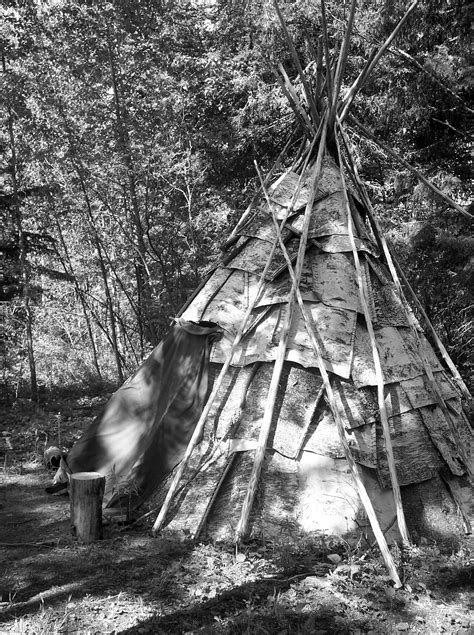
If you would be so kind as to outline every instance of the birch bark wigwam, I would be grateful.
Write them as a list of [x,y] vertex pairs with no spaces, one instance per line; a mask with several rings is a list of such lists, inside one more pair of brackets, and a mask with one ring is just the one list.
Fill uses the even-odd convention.
[[[441,483],[440,472],[460,507],[470,470],[467,448],[473,436],[462,411],[462,394],[456,384],[457,378],[446,358],[439,360],[408,305],[392,259],[356,170],[343,126],[351,126],[350,103],[365,86],[361,79],[345,102],[341,97],[351,46],[351,32],[358,4],[350,2],[347,30],[335,55],[325,19],[325,4],[322,0],[321,28],[311,67],[316,82],[309,81],[290,35],[283,9],[274,4],[288,51],[286,65],[273,64],[273,70],[296,116],[304,138],[297,157],[271,170],[265,178],[257,167],[259,190],[224,246],[222,257],[179,313],[177,329],[217,329],[222,334],[209,351],[209,385],[202,389],[202,406],[195,411],[185,440],[175,454],[170,440],[158,449],[173,455],[166,478],[158,484],[156,517],[152,532],[179,530],[193,537],[231,538],[237,544],[252,536],[290,539],[301,532],[335,533],[350,538],[374,535],[394,584],[402,583],[389,545],[401,541],[407,545],[417,522],[423,522],[423,504],[438,506],[440,513],[432,522],[442,524],[443,514],[439,502],[449,493]],[[141,477],[153,472],[153,448],[163,436],[171,398],[182,387],[159,382],[159,374],[173,366],[163,353],[171,347],[168,337],[113,400],[125,429],[130,411],[146,452],[130,458],[130,465],[139,466]],[[122,478],[133,487],[134,470],[123,463]],[[125,119],[118,86],[116,98],[117,118]],[[365,68],[365,78],[372,72],[376,53]],[[424,494],[432,487],[436,490],[437,503]],[[450,516],[451,531],[457,531],[461,524]],[[149,404],[132,400],[149,393]],[[406,505],[420,499],[420,510]],[[114,419],[105,417],[101,423],[113,426]]]
[[[313,147],[307,153],[313,167],[299,167],[299,189],[303,187],[306,215],[284,189],[290,175],[284,174],[271,185],[261,176],[260,187],[267,205],[255,200],[225,246],[238,245],[223,261],[224,270],[216,269],[187,304],[181,316],[189,320],[211,319],[223,325],[242,324],[232,345],[224,338],[214,351],[212,360],[222,366],[191,443],[174,478],[154,526],[154,532],[164,527],[180,483],[184,485],[200,438],[217,408],[224,409],[222,388],[227,372],[254,362],[272,364],[268,373],[269,385],[253,427],[245,426],[254,455],[248,462],[243,483],[232,501],[242,506],[235,516],[234,539],[239,542],[249,535],[262,494],[275,459],[273,439],[282,424],[278,417],[282,370],[289,362],[298,360],[305,368],[312,364],[303,352],[304,345],[312,349],[315,368],[319,369],[344,458],[350,468],[365,510],[393,581],[400,586],[400,580],[385,537],[396,513],[399,535],[406,545],[410,540],[403,507],[403,493],[411,482],[436,475],[439,446],[435,433],[424,450],[424,467],[413,467],[420,459],[419,452],[402,457],[403,446],[426,435],[425,428],[416,429],[409,423],[413,408],[433,431],[425,403],[444,403],[458,394],[409,314],[387,247],[375,222],[368,228],[350,199],[356,197],[358,206],[368,202],[356,177],[346,186],[342,167],[345,160],[339,148],[340,112],[345,119],[355,96],[418,4],[415,0],[383,46],[372,56],[362,74],[342,101],[340,96],[357,2],[351,4],[348,25],[336,64],[331,57],[323,0],[322,5],[322,32],[317,49],[317,96],[311,94],[279,4],[274,5],[308,105],[303,104],[282,64],[272,69]],[[180,528],[185,512],[191,532],[217,531],[219,500],[244,464],[243,457],[239,467],[228,462],[211,487],[204,520],[187,504],[168,526]],[[334,349],[322,314],[329,305],[355,311],[345,370],[337,370]],[[353,281],[328,283],[314,276],[323,269],[315,260],[320,259],[350,263]],[[366,470],[370,464],[393,495],[390,521],[387,525]],[[353,382],[354,395],[370,395],[374,416],[370,424],[344,387],[346,381]],[[380,260],[389,304],[373,300],[377,281],[372,279],[372,260]],[[445,418],[443,426],[458,449],[454,451],[463,464],[462,475],[468,474],[467,458],[452,427]],[[410,396],[410,382],[422,373],[428,392]],[[405,406],[386,401],[394,386],[409,396]],[[288,250],[292,236],[300,248],[295,272]],[[299,448],[319,447],[317,427],[311,440],[302,437]],[[246,326],[252,313],[261,312],[250,331]],[[462,414],[456,424],[468,435]],[[225,438],[225,424],[214,423],[220,433]],[[240,409],[241,427],[249,415]],[[238,288],[248,300],[237,299]],[[252,383],[245,388],[250,401]],[[342,373],[343,383],[335,380],[338,373]],[[333,139],[328,153],[326,138]],[[451,200],[455,210],[466,212]],[[315,145],[314,140],[322,130],[323,134]],[[312,271],[313,287],[307,283]],[[297,335],[300,327],[307,335]],[[352,300],[347,294],[351,285]],[[329,156],[333,150],[335,163]],[[350,401],[352,412],[346,410]]]

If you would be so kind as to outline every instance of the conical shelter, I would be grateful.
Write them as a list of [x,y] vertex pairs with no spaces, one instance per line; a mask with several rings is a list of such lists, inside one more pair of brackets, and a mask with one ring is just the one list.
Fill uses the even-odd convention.
[[[429,532],[438,538],[463,527],[470,531],[472,459],[472,430],[462,408],[462,399],[471,397],[430,324],[426,324],[440,357],[431,346],[404,296],[395,264],[380,232],[367,195],[355,168],[343,123],[353,99],[375,65],[417,3],[413,3],[392,34],[343,98],[338,99],[356,3],[352,3],[346,35],[336,64],[329,61],[324,6],[317,75],[312,87],[303,70],[276,1],[275,6],[298,72],[299,91],[292,84],[282,66],[273,70],[307,136],[306,146],[291,168],[272,181],[261,179],[260,193],[227,242],[224,258],[179,315],[182,320],[215,322],[225,333],[212,349],[210,397],[154,526],[187,529],[194,535],[241,538],[252,534],[293,533],[298,529],[346,534],[371,528],[386,555],[386,538],[410,541],[410,532]],[[322,81],[323,50],[326,56],[326,76]],[[468,213],[450,200],[462,214]]]
[[[405,503],[416,508],[421,500],[449,499],[443,481],[454,492],[465,487],[472,433],[463,411],[459,389],[441,364],[393,279],[366,219],[366,214],[356,195],[346,191],[339,166],[325,153],[311,211],[299,286],[305,314],[295,301],[291,306],[292,280],[277,234],[294,264],[302,241],[305,212],[310,201],[314,168],[307,168],[302,175],[289,171],[268,189],[270,211],[266,202],[240,227],[237,243],[183,311],[181,320],[216,322],[225,332],[211,351],[211,387],[232,353],[231,362],[204,423],[203,437],[182,480],[190,479],[168,526],[187,529],[196,536],[202,529],[214,537],[233,537],[239,529],[259,446],[263,444],[264,454],[245,532],[280,533],[284,527],[344,534],[367,526],[367,516],[346,458],[349,450],[377,513],[383,531],[398,529],[390,461]],[[377,348],[383,383],[383,398],[392,449],[391,458],[383,428],[378,399],[378,364],[374,362],[373,345]],[[281,230],[272,220],[285,218],[299,180],[302,188]],[[321,371],[321,362],[327,372],[333,395],[330,404]],[[337,427],[335,410],[343,420],[346,449]],[[359,273],[354,260],[354,243],[359,261]],[[315,351],[311,335],[316,335],[319,350]],[[276,391],[270,392],[272,381],[277,382]]]
[[[355,7],[353,1],[347,31],[336,65],[329,58],[324,18],[314,86],[305,77],[277,4],[277,11],[300,77],[297,91],[282,68],[274,70],[307,137],[291,168],[261,180],[260,192],[228,239],[222,259],[183,309],[171,338],[180,345],[164,343],[115,397],[89,437],[96,437],[107,421],[127,427],[130,418],[142,431],[137,456],[127,456],[122,472],[133,477],[138,467],[144,483],[148,474],[159,472],[157,495],[160,511],[154,527],[184,530],[193,536],[240,539],[250,536],[294,535],[312,531],[345,535],[373,531],[395,582],[399,582],[386,542],[394,539],[410,540],[410,534],[428,532],[436,538],[470,529],[472,458],[472,431],[461,406],[470,395],[428,321],[425,325],[438,350],[434,351],[404,296],[395,264],[380,232],[368,198],[354,166],[343,123],[352,101],[391,38],[373,57],[345,97],[338,99]],[[174,391],[164,381],[169,374],[165,350],[173,350],[171,364],[175,368],[185,359],[187,371],[173,373]],[[199,362],[188,362],[183,332],[191,333]],[[180,396],[178,408],[170,395],[165,407],[157,407],[158,395],[178,392]],[[80,469],[100,469],[99,463],[79,464]],[[179,424],[184,416],[186,433],[178,439]],[[163,454],[166,470],[152,465]],[[186,403],[186,386],[192,387],[194,397]],[[199,368],[199,382],[188,369]],[[136,404],[130,401],[132,394],[141,395]],[[210,371],[206,399],[206,368]],[[172,444],[171,455],[163,447]]]

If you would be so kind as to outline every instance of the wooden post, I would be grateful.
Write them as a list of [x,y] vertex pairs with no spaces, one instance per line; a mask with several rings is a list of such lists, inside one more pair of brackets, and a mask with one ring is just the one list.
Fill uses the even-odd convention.
[[82,543],[89,543],[102,538],[102,503],[105,486],[105,477],[96,472],[80,472],[70,475],[70,495],[71,499],[70,508],[71,524],[73,535],[77,537]]

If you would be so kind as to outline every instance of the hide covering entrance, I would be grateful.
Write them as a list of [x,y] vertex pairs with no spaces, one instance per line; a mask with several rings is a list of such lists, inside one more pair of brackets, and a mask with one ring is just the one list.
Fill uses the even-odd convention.
[[209,353],[212,342],[220,333],[219,326],[209,323],[196,324],[179,320],[163,343],[158,346],[136,372],[111,398],[102,413],[75,444],[67,457],[68,468],[73,472],[98,472],[107,477],[104,499],[108,506],[138,507],[150,495],[181,459],[202,409],[207,390]]

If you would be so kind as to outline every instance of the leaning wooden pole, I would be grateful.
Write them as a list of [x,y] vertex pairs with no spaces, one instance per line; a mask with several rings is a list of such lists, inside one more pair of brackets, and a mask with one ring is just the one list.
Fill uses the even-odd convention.
[[333,82],[329,49],[329,36],[327,26],[325,0],[321,0],[321,23],[323,35],[324,51],[324,55],[326,66],[326,88],[328,104],[332,104],[334,99]]
[[314,127],[291,84],[281,64],[278,66],[284,78],[281,77],[277,69],[273,66],[270,67],[281,89],[303,130],[307,130],[306,134],[310,139],[312,134],[315,132]]
[[[342,447],[360,498],[366,512],[386,566],[392,580],[397,588],[402,586],[395,564],[371,501],[348,443],[343,422],[344,416],[335,398],[328,374],[324,364],[323,355],[324,345],[311,315],[304,304],[299,287],[296,287],[296,296],[313,349],[315,353],[329,405],[335,421]],[[281,249],[286,260],[292,283],[295,284],[295,275],[293,271],[291,262],[282,238],[278,222],[272,210],[268,196],[264,188],[264,190],[275,227],[277,231]]]
[[294,63],[296,67],[305,92],[312,118],[315,126],[318,126],[320,122],[320,118],[318,112],[313,96],[304,72],[298,55],[291,37],[288,31],[286,23],[283,15],[278,4],[277,0],[272,0],[277,14],[287,43]]
[[[384,438],[386,452],[397,516],[398,525],[403,542],[409,546],[410,541],[405,519],[401,494],[397,473],[389,424],[385,401],[383,372],[372,321],[365,293],[361,266],[359,256],[355,242],[352,214],[343,171],[341,167],[341,177],[343,185],[343,195],[348,217],[348,232],[354,260],[358,284],[359,298],[363,311],[370,340],[377,384],[378,403]],[[342,167],[342,156],[339,141],[336,134],[336,143],[340,164]]]
[[305,211],[302,234],[300,240],[295,274],[287,305],[285,318],[268,393],[253,464],[245,498],[243,504],[240,519],[235,532],[235,539],[238,543],[247,536],[250,517],[265,456],[281,374],[285,360],[289,335],[293,317],[296,294],[296,290],[299,286],[306,250],[309,229],[313,206],[319,181],[325,149],[327,130],[327,117],[323,124],[319,149],[312,177],[313,181]]
[[370,74],[399,32],[402,27],[418,4],[419,0],[414,0],[388,38],[376,53],[371,55],[366,65],[349,90],[342,101],[342,111],[339,118],[341,122],[344,120],[355,97],[365,83]]
[[352,0],[346,29],[338,60],[334,78],[334,91],[330,108],[329,122],[331,127],[335,120],[336,116],[338,98],[346,65],[349,50],[349,46],[357,4],[357,0]]

